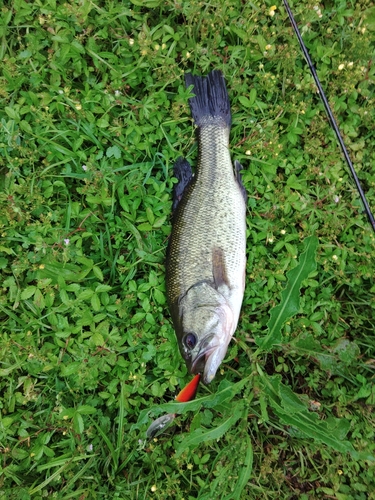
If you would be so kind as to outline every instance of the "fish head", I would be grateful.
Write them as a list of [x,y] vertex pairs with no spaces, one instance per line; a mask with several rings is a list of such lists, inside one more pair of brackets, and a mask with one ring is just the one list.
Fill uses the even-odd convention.
[[195,374],[201,373],[203,383],[208,384],[213,380],[220,365],[226,354],[228,346],[236,326],[233,312],[224,297],[215,290],[200,286],[185,300],[182,309],[181,321],[178,338],[181,353],[184,358],[190,373]]

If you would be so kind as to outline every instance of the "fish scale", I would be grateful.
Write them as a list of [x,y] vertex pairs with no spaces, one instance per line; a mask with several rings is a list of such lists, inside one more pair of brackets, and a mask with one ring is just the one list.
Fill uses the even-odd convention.
[[237,326],[244,290],[244,277],[246,261],[246,203],[239,175],[235,175],[229,152],[230,108],[224,80],[220,72],[214,71],[205,78],[186,76],[187,84],[193,83],[195,96],[190,101],[193,117],[198,129],[198,141],[199,153],[195,176],[190,179],[173,215],[173,225],[167,253],[167,272],[166,279],[168,301],[181,352],[191,373],[204,372],[203,383],[210,383],[225,354],[230,340]]

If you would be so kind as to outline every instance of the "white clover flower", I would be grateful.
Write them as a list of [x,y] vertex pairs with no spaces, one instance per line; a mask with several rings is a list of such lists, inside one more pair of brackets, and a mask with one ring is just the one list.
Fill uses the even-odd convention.
[[71,239],[68,238],[64,239],[64,243],[67,247],[69,245],[70,241],[70,240]]
[[82,165],[82,169],[85,171],[87,171],[88,167],[86,165]]
[[336,195],[334,198],[334,201],[336,204],[339,203],[340,199],[340,197]]
[[336,261],[338,260],[338,256],[337,255],[333,255],[332,258],[335,262]]
[[287,234],[286,233],[286,230],[283,229],[279,232],[283,235]]
[[344,69],[345,65],[346,64],[341,63],[338,67],[338,71],[339,69],[340,71]]
[[134,45],[134,39],[130,38],[129,41],[129,45],[132,45],[130,46]]

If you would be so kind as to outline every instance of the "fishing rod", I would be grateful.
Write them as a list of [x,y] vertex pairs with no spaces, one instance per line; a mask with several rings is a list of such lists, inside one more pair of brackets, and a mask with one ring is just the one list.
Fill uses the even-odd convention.
[[283,0],[284,5],[297,38],[318,90],[318,92],[323,103],[333,129],[335,133],[345,159],[350,170],[364,207],[366,213],[373,230],[375,231],[375,220],[365,195],[362,189],[357,175],[347,150],[335,119],[323,89],[320,82],[316,71],[306,47],[304,43],[296,22],[287,0]]

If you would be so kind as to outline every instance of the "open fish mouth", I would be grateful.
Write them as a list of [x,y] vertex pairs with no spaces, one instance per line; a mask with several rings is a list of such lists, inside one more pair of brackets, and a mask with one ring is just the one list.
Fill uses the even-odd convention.
[[207,359],[212,353],[215,350],[216,346],[212,346],[212,347],[204,349],[201,350],[192,362],[190,371],[193,374],[203,373],[205,369]]
[[224,344],[216,344],[214,345],[202,350],[192,362],[191,367],[191,373],[195,374],[200,373],[202,374],[202,382],[207,385],[213,380],[220,365],[226,354],[228,345]]

